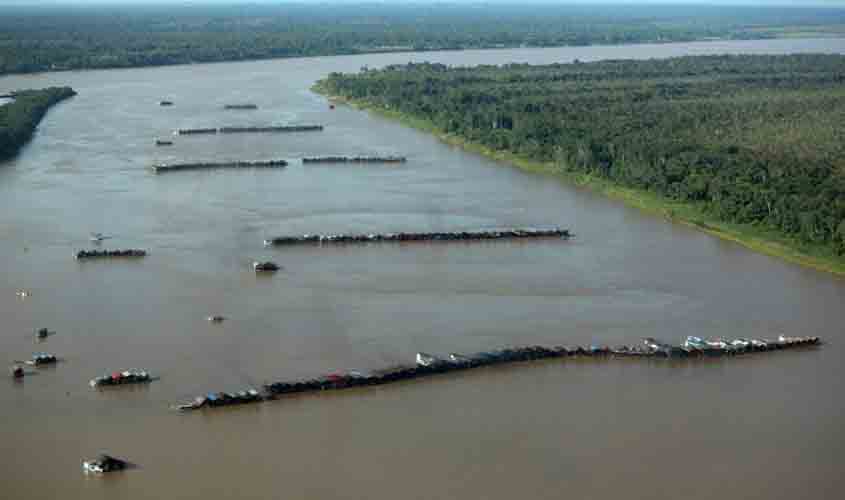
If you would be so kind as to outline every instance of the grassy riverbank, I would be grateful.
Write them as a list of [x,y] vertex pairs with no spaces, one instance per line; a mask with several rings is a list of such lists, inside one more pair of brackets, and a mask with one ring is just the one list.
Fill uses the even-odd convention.
[[497,151],[478,143],[467,140],[457,135],[447,133],[428,120],[384,108],[362,99],[349,99],[342,96],[330,95],[325,87],[318,84],[312,89],[335,102],[344,103],[371,112],[433,135],[444,142],[499,161],[507,162],[525,171],[564,179],[572,184],[620,201],[627,205],[664,218],[673,222],[687,225],[717,237],[737,243],[755,251],[818,270],[845,277],[845,260],[826,247],[816,247],[784,236],[775,230],[755,225],[729,223],[718,220],[706,212],[701,205],[674,201],[650,191],[623,186],[595,175],[567,171],[554,162],[538,162],[510,152]]

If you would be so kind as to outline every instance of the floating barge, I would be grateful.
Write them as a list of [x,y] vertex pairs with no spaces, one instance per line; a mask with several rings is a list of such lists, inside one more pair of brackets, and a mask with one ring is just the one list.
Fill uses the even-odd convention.
[[453,354],[443,357],[417,352],[415,365],[398,367],[369,373],[354,371],[330,374],[320,378],[270,383],[263,386],[262,390],[248,389],[233,393],[227,392],[212,393],[196,398],[191,402],[174,406],[179,410],[185,411],[238,405],[272,400],[284,395],[346,389],[356,387],[375,386],[486,366],[560,358],[599,358],[608,360],[619,359],[697,359],[713,357],[727,357],[772,351],[816,346],[822,343],[818,337],[781,337],[776,340],[749,340],[743,339],[710,341],[706,342],[707,347],[692,347],[698,340],[678,345],[663,344],[647,337],[641,345],[613,347],[605,346],[549,347],[535,346],[510,348],[468,355]]
[[546,238],[569,238],[573,236],[569,230],[557,228],[547,229],[539,229],[525,228],[493,231],[442,232],[362,234],[307,234],[300,236],[286,236],[278,237],[264,241],[265,246],[285,246],[303,244],[320,244],[331,243],[338,244],[351,243],[384,242],[433,241],[467,241],[521,239]]
[[254,104],[248,103],[243,104],[227,104],[222,107],[227,110],[254,110],[258,108],[258,106]]
[[119,249],[117,250],[82,250],[78,252],[75,257],[77,260],[101,258],[130,257],[144,257],[148,254],[145,250],[139,249]]
[[158,164],[151,167],[155,173],[163,173],[184,170],[211,169],[224,168],[283,168],[289,164],[283,160],[269,160],[267,161],[237,161],[215,162],[195,162],[167,164]]
[[93,379],[89,381],[89,387],[96,388],[111,386],[138,384],[148,383],[154,380],[152,376],[148,372],[141,370],[128,370],[120,372],[115,372],[109,375],[104,375]]
[[222,127],[217,130],[221,133],[247,133],[270,132],[296,132],[323,131],[323,125],[299,125],[297,126],[274,126],[252,127]]
[[264,133],[271,132],[276,133],[299,132],[322,131],[323,125],[293,125],[291,126],[261,126],[239,127],[202,128],[182,129],[177,129],[175,133],[179,135],[223,134],[240,133]]
[[216,134],[218,130],[215,128],[197,128],[195,129],[177,129],[176,134],[179,135],[190,135],[211,134]]
[[302,159],[303,164],[328,163],[403,163],[407,161],[406,157],[398,156],[357,156],[353,157],[341,156],[327,156],[323,157],[307,157]]

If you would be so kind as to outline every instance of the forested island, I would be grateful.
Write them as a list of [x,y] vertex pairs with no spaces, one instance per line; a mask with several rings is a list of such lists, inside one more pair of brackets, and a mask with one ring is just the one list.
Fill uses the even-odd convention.
[[782,56],[700,56],[640,61],[623,60],[539,66],[516,64],[467,68],[430,64],[408,64],[350,74],[333,73],[315,87],[318,91],[379,111],[486,154],[510,160],[526,168],[557,173],[676,220],[687,222],[760,250],[835,272],[845,272],[845,126],[845,57],[836,55],[790,55]]
[[38,124],[51,106],[77,94],[71,87],[50,87],[42,90],[28,90],[15,92],[13,101],[0,106],[0,160],[7,159],[15,155],[24,144],[29,141]]
[[646,5],[579,5],[430,2],[395,5],[380,3],[290,3],[229,6],[198,3],[188,5],[0,6],[0,74],[73,69],[110,68],[376,52],[567,46],[599,44],[657,43],[723,39],[760,39],[795,36],[845,36],[845,9],[812,7],[808,8]]

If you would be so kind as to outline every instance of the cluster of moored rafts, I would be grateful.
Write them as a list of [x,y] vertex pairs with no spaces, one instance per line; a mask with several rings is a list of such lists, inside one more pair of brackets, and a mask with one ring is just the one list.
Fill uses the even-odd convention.
[[612,359],[644,358],[651,359],[692,359],[719,356],[731,356],[817,345],[821,343],[819,337],[791,337],[781,336],[776,340],[741,339],[708,341],[695,337],[689,337],[682,345],[672,345],[660,342],[652,338],[646,338],[641,345],[613,347],[606,346],[550,347],[534,346],[504,349],[468,355],[452,354],[442,357],[420,352],[416,356],[415,366],[405,366],[369,373],[354,371],[332,374],[319,378],[266,384],[261,391],[252,388],[235,393],[215,393],[196,398],[189,403],[178,405],[176,409],[187,410],[236,405],[270,400],[282,395],[381,385],[438,374],[493,365],[558,358],[578,357]]
[[386,163],[403,163],[407,161],[405,157],[399,156],[356,156],[352,157],[344,156],[326,156],[322,157],[308,157],[302,158],[302,163]]
[[230,168],[283,168],[289,164],[284,160],[268,160],[266,161],[232,161],[210,162],[199,162],[177,163],[168,164],[166,163],[157,164],[152,166],[153,171],[157,173],[163,173],[175,171],[205,169]]
[[128,370],[120,372],[115,372],[109,375],[105,375],[92,379],[89,383],[90,386],[95,388],[99,387],[146,383],[153,381],[152,377],[147,371],[141,370]]
[[82,250],[76,253],[76,259],[82,260],[85,259],[104,258],[127,257],[143,257],[147,255],[147,251],[140,249],[119,249],[115,250]]
[[316,243],[348,243],[371,242],[437,241],[461,241],[548,238],[556,237],[561,238],[570,238],[572,235],[569,230],[560,228],[544,229],[525,228],[523,229],[513,229],[482,231],[445,232],[424,232],[414,233],[404,232],[396,233],[366,234],[307,234],[299,236],[286,236],[278,237],[263,241],[266,246],[279,246]]
[[175,130],[177,135],[189,135],[239,133],[283,132],[299,132],[320,131],[324,130],[322,125],[293,125],[289,126],[257,126],[237,127],[231,126],[215,128],[202,128],[180,129]]

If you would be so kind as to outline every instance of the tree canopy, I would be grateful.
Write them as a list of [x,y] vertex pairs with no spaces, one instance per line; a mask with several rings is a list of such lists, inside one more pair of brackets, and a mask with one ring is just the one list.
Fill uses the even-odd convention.
[[40,90],[28,90],[16,92],[13,101],[0,106],[0,160],[13,156],[30,139],[38,124],[51,106],[77,93],[69,87],[51,87]]

